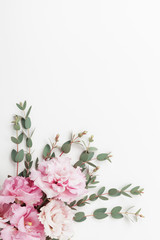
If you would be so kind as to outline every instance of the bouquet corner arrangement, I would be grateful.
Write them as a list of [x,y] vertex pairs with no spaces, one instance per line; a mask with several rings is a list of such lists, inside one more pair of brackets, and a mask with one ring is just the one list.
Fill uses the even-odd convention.
[[[60,145],[60,137],[58,133],[53,140],[45,145],[40,158],[33,159],[33,145],[32,138],[34,131],[32,131],[32,126],[30,115],[31,111],[31,107],[27,108],[27,103],[25,100],[24,103],[17,103],[19,113],[15,115],[12,122],[15,135],[11,137],[11,141],[15,144],[15,148],[11,152],[11,158],[16,166],[16,171],[15,176],[8,176],[5,180],[0,191],[0,239],[5,240],[67,240],[74,239],[73,230],[74,222],[82,222],[92,217],[99,220],[111,217],[115,219],[121,219],[125,217],[132,221],[144,216],[140,213],[141,209],[135,211],[131,208],[125,209],[121,206],[115,206],[111,209],[107,209],[106,205],[108,201],[115,197],[126,197],[131,198],[134,196],[142,195],[144,190],[139,186],[125,185],[122,189],[113,188],[106,190],[106,186],[98,187],[99,182],[97,178],[97,172],[102,161],[106,161],[111,162],[111,152],[99,153],[97,148],[94,145],[94,136],[87,136],[87,131],[83,131],[77,134],[73,134],[70,139]],[[83,211],[83,207],[96,201],[105,201],[105,207],[96,209],[91,213],[87,213]],[[77,159],[71,159],[68,155],[71,151],[74,145],[78,145],[82,151],[80,155]],[[24,167],[23,171],[19,171],[20,165]]]

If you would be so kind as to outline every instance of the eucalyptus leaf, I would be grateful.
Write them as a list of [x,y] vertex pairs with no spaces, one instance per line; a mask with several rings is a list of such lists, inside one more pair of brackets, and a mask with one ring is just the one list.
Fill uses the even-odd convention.
[[105,187],[103,187],[99,189],[97,195],[100,195],[104,193],[105,189]]
[[121,192],[121,194],[127,197],[133,198],[132,197],[132,196],[125,192]]
[[26,140],[26,144],[28,148],[31,148],[33,144],[32,143],[32,139],[31,138],[27,138]]
[[90,201],[94,201],[98,199],[98,196],[95,194],[91,194],[93,195],[90,195],[89,199]]
[[133,184],[129,184],[125,186],[120,190],[123,191],[124,191],[132,185]]
[[49,157],[49,156],[51,149],[50,145],[48,144],[46,144],[43,151],[43,156],[44,158]]
[[25,129],[29,129],[31,126],[31,120],[28,116],[25,120]]
[[27,153],[26,156],[26,161],[29,162],[31,161],[32,157],[33,156],[29,153]]
[[88,150],[89,152],[93,152],[99,150],[95,147],[89,147]]
[[11,153],[11,157],[14,162],[15,162],[16,154],[17,156],[17,152],[14,148]]
[[11,137],[11,141],[16,144],[19,144],[19,142],[17,138],[13,137]]
[[88,160],[88,155],[89,155],[87,151],[86,151],[82,152],[82,154],[80,156],[80,161],[85,162]]
[[23,140],[23,133],[21,133],[18,137],[18,144],[20,144]]
[[104,196],[99,196],[99,199],[104,200],[108,200],[108,198]]
[[23,149],[21,150],[17,153],[17,154],[15,158],[15,162],[21,162],[22,161],[24,157],[24,153]]
[[68,141],[64,143],[61,148],[61,151],[65,153],[69,153],[71,149],[71,141]]
[[31,105],[28,111],[27,110],[26,119],[29,115],[32,107]]
[[108,215],[106,212],[107,208],[102,208],[95,210],[93,214],[93,216],[97,219],[103,219],[107,217]]
[[115,195],[115,197],[120,195],[121,194],[117,189],[113,188],[108,191],[109,196],[110,196],[114,197]]
[[86,220],[85,213],[83,212],[80,212],[76,213],[73,219],[74,219],[74,221],[78,222],[82,222]]
[[118,206],[116,207],[114,207],[111,212],[111,216],[116,219],[120,219],[124,217],[123,216],[120,212],[122,208],[123,207]]
[[108,160],[108,154],[106,153],[102,153],[98,155],[97,156],[97,160],[101,161]]

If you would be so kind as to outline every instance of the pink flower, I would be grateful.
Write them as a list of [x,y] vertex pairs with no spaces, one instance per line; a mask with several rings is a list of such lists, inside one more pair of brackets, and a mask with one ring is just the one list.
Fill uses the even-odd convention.
[[68,240],[72,235],[72,226],[73,214],[70,208],[67,206],[62,202],[58,200],[52,200],[45,206],[41,208],[41,211],[39,215],[39,219],[44,226],[46,236],[48,236],[52,238],[63,240]]
[[31,205],[39,203],[41,200],[42,195],[42,191],[36,186],[34,185],[33,181],[32,181],[28,178],[21,177],[17,176],[18,177],[10,177],[6,179],[2,187],[2,189],[0,192],[0,203],[12,203],[16,200],[17,202],[17,200],[24,203],[28,205]]
[[12,214],[10,217],[10,223],[11,225],[6,226],[1,232],[1,236],[3,240],[44,240],[45,238],[44,232],[44,228],[42,224],[40,222],[38,218],[38,213],[34,208],[34,207],[29,206],[23,207],[18,204],[12,204],[11,210],[12,208]]
[[64,158],[60,157],[62,158],[55,158],[49,161],[42,161],[39,165],[38,170],[33,170],[32,169],[30,179],[34,180],[34,184],[38,186],[47,196],[48,198],[52,198],[54,197],[68,203],[74,200],[86,192],[85,185],[86,187],[86,180],[85,176],[81,171],[79,167],[75,168],[71,165],[70,160],[69,158]]
[[6,204],[0,204],[0,228],[5,228],[7,224],[8,220],[9,222],[10,210],[10,205]]

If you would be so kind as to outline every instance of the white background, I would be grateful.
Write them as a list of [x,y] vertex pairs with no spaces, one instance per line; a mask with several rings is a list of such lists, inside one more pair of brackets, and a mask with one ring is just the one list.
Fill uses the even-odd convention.
[[87,130],[96,137],[94,145],[98,147],[100,151],[113,151],[112,165],[107,162],[103,163],[99,173],[101,182],[100,186],[113,187],[121,187],[129,183],[144,186],[145,194],[141,197],[130,199],[124,197],[116,198],[109,202],[98,201],[85,210],[89,215],[94,208],[106,206],[109,210],[112,206],[120,205],[126,207],[134,205],[138,208],[141,207],[145,218],[134,224],[123,220],[114,220],[110,218],[100,221],[90,219],[83,223],[74,225],[76,233],[73,240],[121,239],[126,240],[143,239],[141,240],[159,239],[160,189],[159,165],[160,159],[160,93],[160,69],[160,6],[159,1],[137,0],[132,1],[122,0],[109,1],[105,0],[57,1],[25,0],[0,0],[0,108],[1,112],[0,121],[0,181],[1,185],[7,174],[15,174],[15,169],[10,158],[10,152],[13,146],[9,138],[13,133],[11,126],[12,117],[14,113],[18,113],[15,103],[26,99],[33,107],[31,116],[36,130],[34,137],[34,157],[41,155],[42,148],[49,138],[53,139],[56,133],[60,133],[62,142],[67,140],[72,130],[76,132],[83,130]]

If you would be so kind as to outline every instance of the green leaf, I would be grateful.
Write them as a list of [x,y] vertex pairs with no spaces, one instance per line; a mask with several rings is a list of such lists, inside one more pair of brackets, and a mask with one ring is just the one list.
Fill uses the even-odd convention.
[[88,160],[88,153],[89,152],[85,151],[81,153],[83,154],[80,155],[80,161],[85,162]]
[[87,162],[85,163],[95,168],[98,167],[96,165],[90,162]]
[[89,152],[93,152],[99,150],[95,147],[89,147],[88,150]]
[[55,158],[55,153],[53,152],[50,157],[50,159]]
[[23,106],[23,110],[25,110],[27,102],[25,101],[24,100]]
[[94,201],[98,199],[98,196],[95,194],[91,194],[93,195],[90,195],[89,199],[90,201]]
[[69,153],[71,149],[71,141],[68,141],[64,143],[61,148],[61,151],[65,153]]
[[132,188],[130,192],[131,194],[135,195],[139,195],[140,194],[139,191],[140,186],[135,186],[137,187]]
[[75,205],[76,201],[77,200],[75,200],[68,205],[71,207],[73,207]]
[[16,154],[17,156],[17,152],[14,148],[11,153],[11,157],[14,162],[15,162]]
[[31,105],[26,115],[26,117],[27,119],[29,115],[32,107]]
[[98,195],[100,195],[104,193],[105,189],[105,187],[101,187],[103,188],[100,188],[97,194]]
[[30,169],[32,167],[33,161],[29,162],[25,162],[25,165],[26,169]]
[[103,153],[98,155],[97,156],[97,160],[101,161],[108,160],[108,154],[107,153]]
[[118,206],[116,207],[114,207],[111,212],[111,216],[116,219],[120,219],[124,217],[123,216],[120,212],[122,208],[123,207]]
[[137,215],[140,213],[141,209],[141,208],[134,214]]
[[25,110],[23,108],[23,106],[19,105],[21,104],[16,103],[17,107],[21,110]]
[[113,188],[108,191],[109,196],[119,196],[121,194],[117,189]]
[[26,156],[26,161],[29,162],[31,161],[32,157],[33,156],[29,153],[27,153]]
[[95,210],[93,214],[93,216],[97,219],[103,219],[107,217],[108,215],[109,214],[105,213],[107,209],[108,208],[102,208]]
[[82,222],[86,220],[85,213],[83,212],[80,212],[76,213],[73,219],[74,219],[74,221],[78,222]]
[[133,184],[129,184],[127,185],[120,190],[123,191],[124,191],[132,185]]
[[46,144],[43,151],[43,156],[44,158],[49,157],[51,149],[50,145],[48,144]]
[[100,196],[98,197],[102,200],[108,200],[108,198],[104,196]]
[[11,137],[11,141],[16,144],[18,144],[19,143],[17,138],[13,137]]
[[19,129],[20,131],[20,124],[18,122],[16,125],[16,122],[13,126],[14,130],[18,131]]
[[25,127],[25,119],[23,118],[21,118],[21,123],[23,127],[24,129]]
[[29,117],[28,116],[25,120],[25,129],[29,129],[31,126],[31,121]]
[[94,154],[94,152],[88,152],[88,157],[87,161],[89,161],[93,158]]
[[39,159],[37,157],[35,164],[35,168],[37,171],[39,163]]
[[31,148],[32,146],[32,142],[31,138],[27,138],[26,140],[26,144],[28,148]]
[[122,195],[132,198],[133,197],[128,194],[129,193],[124,192],[121,192]]
[[15,158],[15,162],[21,162],[23,160],[24,156],[24,151],[22,150],[20,150],[17,154]]
[[18,137],[18,144],[20,144],[23,140],[23,133],[21,133]]

